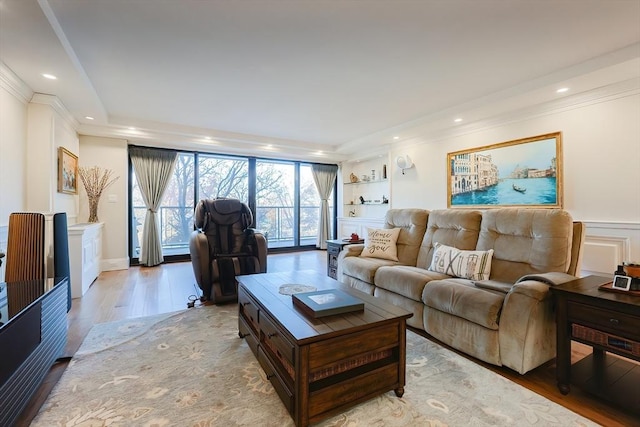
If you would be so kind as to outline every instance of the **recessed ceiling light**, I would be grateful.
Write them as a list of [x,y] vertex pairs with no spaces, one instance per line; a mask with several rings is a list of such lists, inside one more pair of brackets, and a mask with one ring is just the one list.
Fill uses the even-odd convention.
[[94,117],[89,116],[85,116],[85,119],[90,120],[94,120]]
[[556,90],[557,93],[563,93],[568,91],[570,89],[566,87],[564,87]]
[[51,74],[44,73],[41,75],[45,78],[52,80],[56,80],[57,78],[56,76]]
[[128,127],[129,130],[136,130],[136,128],[134,127]]
[[453,122],[459,123],[463,121],[463,119],[461,118],[457,118],[453,120],[455,121]]
[[397,136],[394,136],[393,139],[395,140],[397,140],[401,137]]

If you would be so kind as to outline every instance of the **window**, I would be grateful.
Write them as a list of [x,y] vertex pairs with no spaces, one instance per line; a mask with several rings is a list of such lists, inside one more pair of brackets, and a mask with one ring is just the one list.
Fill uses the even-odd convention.
[[[220,197],[236,198],[248,204],[254,212],[255,228],[267,235],[269,248],[292,248],[315,245],[318,231],[320,200],[313,178],[310,164],[292,161],[282,161],[189,152],[179,152],[175,170],[166,190],[159,210],[160,234],[165,259],[189,259],[189,241],[193,228],[193,210],[199,200]],[[132,168],[130,172],[131,222],[131,262],[136,264],[140,254],[140,240],[147,211]],[[336,225],[332,197],[330,201],[331,225]]]

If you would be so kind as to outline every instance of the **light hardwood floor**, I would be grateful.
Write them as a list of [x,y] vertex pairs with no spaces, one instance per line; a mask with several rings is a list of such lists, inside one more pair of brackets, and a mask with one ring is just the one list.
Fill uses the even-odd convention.
[[[68,315],[69,321],[69,334],[65,354],[71,356],[77,351],[84,338],[94,324],[186,309],[189,296],[199,294],[190,262],[161,265],[157,268],[133,267],[127,270],[103,272],[82,298],[73,300],[72,308]],[[520,375],[511,370],[490,365],[470,359],[556,402],[602,425],[609,426],[640,426],[640,418],[595,399],[574,387],[569,395],[563,396],[555,387],[555,367],[552,361],[524,375]],[[269,255],[268,268],[270,272],[310,269],[326,275],[326,251],[307,251],[295,253]],[[67,363],[61,362],[54,366],[18,422],[17,426],[28,426],[66,368]],[[574,343],[572,350],[574,361],[584,357],[590,348]]]

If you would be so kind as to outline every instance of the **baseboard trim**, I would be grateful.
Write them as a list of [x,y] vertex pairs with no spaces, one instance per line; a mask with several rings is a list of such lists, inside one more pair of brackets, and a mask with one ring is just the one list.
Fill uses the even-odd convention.
[[101,271],[127,270],[130,264],[128,256],[127,258],[113,259],[105,259],[101,260]]

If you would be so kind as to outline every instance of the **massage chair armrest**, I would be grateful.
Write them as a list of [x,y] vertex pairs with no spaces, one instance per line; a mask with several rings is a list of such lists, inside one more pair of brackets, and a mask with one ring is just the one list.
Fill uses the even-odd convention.
[[267,273],[267,255],[268,253],[267,240],[263,233],[254,230],[254,234],[256,242],[256,254],[255,254],[258,259],[260,266],[260,273]]
[[207,237],[201,230],[197,229],[191,233],[189,245],[192,265],[196,280],[201,289],[208,288],[210,289],[211,285],[211,277],[209,253],[209,246]]

